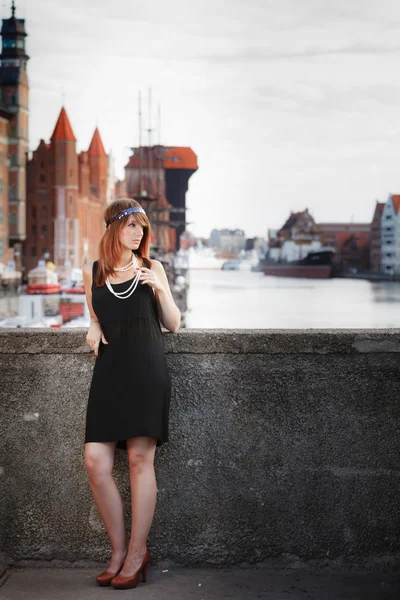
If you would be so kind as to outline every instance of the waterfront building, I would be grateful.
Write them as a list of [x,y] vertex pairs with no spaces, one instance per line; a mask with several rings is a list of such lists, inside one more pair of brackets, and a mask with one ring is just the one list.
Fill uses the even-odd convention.
[[16,8],[13,0],[11,18],[3,19],[1,32],[2,44],[0,59],[0,218],[0,262],[6,264],[10,261],[14,262],[16,271],[21,270],[21,261],[26,234],[26,154],[28,150],[29,112],[28,98],[29,88],[27,69],[29,57],[26,53],[25,42],[27,35],[25,28],[25,20],[15,17]]
[[305,258],[309,251],[329,247],[335,251],[332,264],[336,272],[344,272],[352,269],[363,270],[369,269],[370,261],[370,235],[371,223],[317,223],[306,208],[305,211],[292,212],[285,223],[276,235],[269,235],[269,258],[290,261]]
[[324,222],[318,224],[322,242],[326,245],[331,247],[336,251],[333,260],[333,267],[338,272],[348,271],[349,269],[366,270],[370,269],[370,245],[371,223],[349,222]]
[[381,225],[381,272],[391,275],[400,274],[400,195],[389,194],[388,198],[382,210]]
[[313,217],[312,217],[307,208],[303,211],[299,212],[292,212],[287,220],[282,227],[278,231],[278,237],[282,240],[293,240],[299,242],[297,243],[309,244],[313,241],[320,241],[320,234],[319,229]]
[[223,252],[229,252],[236,253],[245,249],[246,243],[245,232],[240,229],[219,229],[221,230],[212,229],[210,236],[210,246]]
[[376,200],[376,204],[373,217],[370,228],[370,267],[372,271],[377,272],[381,272],[381,257],[382,217],[383,210],[385,203],[377,201]]
[[277,239],[270,246],[271,250],[270,257],[272,258],[280,248],[279,259],[286,261],[292,261],[305,258],[309,251],[319,249],[321,245],[319,228],[307,208],[303,211],[297,212],[292,212],[284,224],[277,232]]

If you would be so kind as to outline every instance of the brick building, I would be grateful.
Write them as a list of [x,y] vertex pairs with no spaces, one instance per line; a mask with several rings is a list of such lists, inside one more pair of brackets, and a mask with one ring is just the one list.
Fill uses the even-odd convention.
[[104,229],[103,213],[107,205],[109,160],[97,128],[94,133],[88,151],[76,152],[76,139],[66,111],[62,108],[49,143],[42,139],[27,164],[27,230],[25,260],[26,273],[37,265],[39,259],[46,258],[54,262],[60,276],[68,275],[70,267],[81,268],[85,262],[97,257],[97,246]]
[[371,224],[370,235],[370,267],[372,271],[377,272],[381,272],[381,227],[382,215],[385,204],[377,200],[373,217]]
[[189,147],[168,147],[161,145],[143,146],[133,149],[133,153],[125,167],[125,180],[117,184],[117,189],[123,189],[128,196],[137,199],[143,206],[149,216],[153,232],[152,245],[163,252],[178,250],[180,246],[180,237],[186,228],[186,193],[188,189],[189,179],[198,168],[196,155]]
[[318,227],[321,235],[321,241],[326,245],[335,249],[335,253],[333,261],[333,266],[336,271],[341,272],[350,268],[355,268],[361,270],[366,270],[370,268],[370,235],[371,223],[334,223],[318,223]]

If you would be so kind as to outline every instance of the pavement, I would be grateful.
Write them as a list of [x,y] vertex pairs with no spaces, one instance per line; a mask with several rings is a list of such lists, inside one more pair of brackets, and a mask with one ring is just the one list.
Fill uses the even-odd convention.
[[0,600],[100,600],[114,597],[116,591],[119,598],[134,598],[138,600],[259,600],[400,600],[400,572],[390,572],[332,571],[322,570],[312,572],[298,569],[244,568],[233,567],[225,568],[172,568],[164,569],[150,565],[146,583],[140,582],[136,588],[128,590],[121,590],[110,587],[99,587],[94,578],[102,570],[90,568],[49,568],[45,567],[29,568],[4,567],[0,569]]

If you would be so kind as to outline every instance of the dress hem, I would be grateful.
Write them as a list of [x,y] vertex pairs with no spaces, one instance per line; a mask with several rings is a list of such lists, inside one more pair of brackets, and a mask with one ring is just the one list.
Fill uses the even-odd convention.
[[157,435],[145,434],[146,435],[140,434],[132,435],[124,439],[120,438],[118,440],[114,439],[85,439],[84,444],[94,442],[94,443],[111,442],[117,442],[116,448],[123,450],[127,450],[126,440],[137,437],[156,437],[156,447],[158,447],[165,443],[169,442],[169,439],[161,438]]

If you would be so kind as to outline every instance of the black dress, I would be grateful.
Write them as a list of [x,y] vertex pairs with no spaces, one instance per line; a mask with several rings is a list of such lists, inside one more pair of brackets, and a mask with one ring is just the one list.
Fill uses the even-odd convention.
[[[171,392],[171,382],[166,361],[163,336],[158,316],[157,304],[153,290],[149,285],[139,282],[134,292],[126,299],[116,298],[106,286],[95,286],[94,279],[98,261],[93,261],[92,306],[108,344],[100,343],[94,366],[87,407],[85,442],[117,441],[117,448],[127,449],[126,440],[132,437],[143,436],[157,436],[157,447],[168,440],[169,409]],[[112,285],[115,292],[125,291],[132,282],[133,278],[128,281]]]

